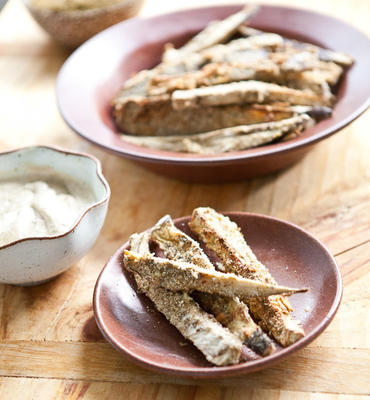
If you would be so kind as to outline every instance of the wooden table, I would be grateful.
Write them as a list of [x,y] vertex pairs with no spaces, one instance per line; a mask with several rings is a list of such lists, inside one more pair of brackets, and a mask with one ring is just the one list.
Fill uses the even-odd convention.
[[[212,185],[186,184],[154,175],[130,162],[103,152],[80,139],[63,122],[57,111],[54,88],[56,74],[69,53],[51,41],[30,17],[19,0],[11,0],[0,16],[0,150],[35,144],[51,144],[92,153],[100,159],[112,190],[109,213],[101,235],[90,253],[65,273],[53,281],[38,287],[28,288],[0,285],[0,399],[213,399],[362,399],[370,393],[370,321],[369,316],[370,280],[369,260],[370,250],[370,160],[369,112],[343,131],[318,145],[294,167],[273,175],[235,184]],[[106,343],[95,325],[91,303],[94,284],[101,269],[109,257],[132,232],[144,230],[167,212],[176,217],[189,214],[194,207],[208,205],[220,210],[242,210],[272,215],[299,224],[322,240],[336,257],[343,274],[345,286],[343,299],[339,312],[327,330],[308,347],[271,368],[239,378],[213,382],[201,382],[173,378],[146,371],[129,362]],[[369,34],[370,0],[309,0],[297,2],[289,0],[279,2],[318,10],[348,21]],[[183,7],[222,2],[218,1],[163,1],[147,0],[141,15],[151,15]]]

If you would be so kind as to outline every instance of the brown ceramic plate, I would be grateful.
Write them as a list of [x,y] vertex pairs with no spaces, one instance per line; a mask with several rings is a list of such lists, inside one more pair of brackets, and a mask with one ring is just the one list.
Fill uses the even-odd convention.
[[104,149],[134,160],[153,171],[173,177],[193,181],[216,182],[241,180],[278,170],[299,160],[312,145],[341,129],[361,114],[369,106],[370,81],[366,78],[370,69],[370,59],[368,55],[370,40],[355,28],[334,18],[306,10],[275,6],[263,6],[250,22],[250,26],[323,46],[327,48],[350,54],[356,61],[341,81],[337,91],[338,99],[333,116],[308,129],[297,139],[244,151],[223,154],[197,155],[153,150],[127,143],[121,140],[112,118],[110,102],[124,82],[135,72],[152,67],[158,63],[165,43],[170,42],[180,46],[213,20],[223,18],[241,9],[241,4],[215,7],[192,9],[145,19],[136,18],[116,25],[95,36],[74,52],[61,69],[57,83],[57,97],[60,111],[66,122],[81,136]]
[[[276,351],[270,356],[232,366],[214,368],[190,342],[185,346],[179,344],[186,342],[177,329],[169,324],[163,315],[156,310],[154,305],[145,295],[137,293],[133,276],[123,268],[122,257],[123,250],[128,247],[128,243],[124,244],[106,264],[97,281],[94,294],[94,312],[97,323],[104,336],[116,349],[141,366],[160,372],[190,377],[204,378],[227,377],[258,370],[269,366],[308,344],[326,328],[334,316],[340,303],[342,292],[342,282],[340,272],[334,259],[328,251],[319,241],[297,226],[271,217],[255,214],[235,212],[226,214],[240,226],[243,234],[248,238],[248,243],[261,261],[267,265],[278,283],[294,287],[310,287],[309,292],[292,296],[291,301],[294,308],[294,316],[302,321],[306,334],[304,338],[288,348],[277,347]],[[174,220],[178,228],[191,235],[187,224],[191,217],[185,217]]]

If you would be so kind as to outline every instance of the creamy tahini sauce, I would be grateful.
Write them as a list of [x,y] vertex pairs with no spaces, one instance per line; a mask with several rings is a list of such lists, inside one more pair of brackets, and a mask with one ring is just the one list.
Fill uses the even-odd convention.
[[66,183],[60,179],[39,179],[25,179],[0,181],[0,246],[22,238],[33,237],[53,236],[67,232],[73,225],[81,214],[85,210],[93,203],[94,199],[90,191],[76,182],[70,182]]

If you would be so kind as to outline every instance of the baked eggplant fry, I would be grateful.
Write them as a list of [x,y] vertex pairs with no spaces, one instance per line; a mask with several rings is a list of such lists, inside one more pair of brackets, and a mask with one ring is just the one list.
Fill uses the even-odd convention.
[[[255,255],[251,249],[247,244],[237,225],[228,218],[218,213],[210,208],[201,208],[194,209],[189,226],[222,261],[227,272],[233,272],[241,276],[261,282],[275,284],[276,282],[264,265],[258,261]],[[253,317],[263,329],[270,333],[281,345],[286,346],[294,343],[304,336],[304,331],[298,322],[291,317],[290,313],[292,309],[287,299],[282,296],[271,296],[264,299],[246,299],[246,302]]]
[[310,117],[306,114],[302,114],[279,121],[273,122],[239,126],[217,130],[200,134],[157,137],[137,137],[129,135],[122,135],[121,138],[126,141],[138,145],[154,149],[183,152],[196,153],[212,153],[232,150],[237,149],[242,150],[272,141],[291,131],[298,132],[306,128],[309,124],[313,123]]
[[274,33],[264,33],[264,34],[247,38],[235,39],[226,44],[216,45],[205,50],[200,53],[203,57],[205,61],[219,62],[228,60],[234,56],[238,53],[245,53],[249,51],[262,50],[270,50],[278,48],[283,43],[283,39],[281,36]]
[[[189,135],[185,137],[181,136],[145,137],[138,137],[126,135],[121,135],[122,139],[136,145],[158,150],[198,154],[210,154],[234,151],[239,150],[244,150],[266,144],[282,137],[284,134],[284,130],[268,130],[247,135],[230,137],[216,137],[207,144],[202,143]],[[237,133],[243,130],[246,126],[227,128],[223,130],[231,130]]]
[[[305,113],[297,115],[290,118],[283,119],[278,121],[266,122],[257,124],[253,124],[236,127],[227,128],[219,130],[192,135],[179,136],[183,138],[191,138],[195,141],[195,137],[199,143],[208,144],[212,139],[219,138],[223,138],[236,136],[247,135],[254,133],[279,130],[281,129],[287,131],[296,129],[302,126],[304,127],[311,122],[311,118]],[[299,112],[299,108],[293,109],[293,108],[289,111]],[[303,105],[302,110],[309,111]]]
[[353,58],[343,53],[334,51],[327,49],[322,48],[318,48],[319,56],[320,60],[329,62],[333,62],[341,66],[346,67],[350,67],[354,62]]
[[[199,292],[196,292],[196,299],[205,310],[214,315],[217,320],[235,334],[250,348],[257,353],[263,356],[267,356],[274,350],[274,346],[271,340],[253,320],[250,316],[247,305],[235,297],[233,298]],[[200,267],[211,270],[215,270],[215,268],[198,243],[175,226],[170,216],[167,215],[160,220],[152,230],[151,238],[156,242],[164,253],[165,257],[171,260],[189,262]]]
[[173,61],[177,59],[182,59],[192,53],[197,52],[228,40],[238,29],[240,25],[254,14],[259,8],[255,6],[245,6],[242,10],[220,21],[210,23],[207,27],[188,41],[185,45],[178,49],[174,49],[172,45],[167,45],[163,54],[162,59],[164,63]]
[[195,142],[190,139],[184,140],[185,145],[188,153],[207,154],[211,154],[224,153],[234,151],[240,151],[253,148],[270,143],[283,137],[285,133],[281,128],[280,130],[271,130],[254,133],[248,135],[220,138],[215,139],[208,145],[203,145]]
[[[165,316],[168,321],[178,329],[183,336],[191,341],[204,355],[209,362],[219,366],[234,364],[239,362],[242,349],[242,342],[238,337],[225,328],[212,316],[200,308],[198,304],[185,292],[173,292],[161,287],[154,287],[151,282],[135,272],[135,277],[139,290],[148,296],[152,301],[158,310]],[[149,232],[145,232],[140,234],[135,234],[131,236],[130,240],[131,250],[144,255],[149,253]]]
[[323,106],[330,106],[333,101],[333,95],[324,96],[307,89],[303,90],[298,90],[282,86],[276,84],[249,80],[251,81],[244,81],[199,88],[188,90],[177,90],[173,92],[171,98],[173,108],[179,110],[190,108],[206,106],[216,106],[234,104],[286,102],[290,104],[300,105]]
[[239,277],[232,273],[223,273],[216,271],[210,271],[189,263],[174,261],[147,254],[143,255],[125,250],[124,255],[125,266],[130,270],[148,278],[153,285],[160,286],[173,291],[192,291],[196,290],[231,297],[237,296],[242,300],[254,297],[266,297],[272,295],[280,294],[289,295],[297,293],[306,292],[306,288],[295,289],[281,286],[263,283],[258,281]]
[[175,110],[171,107],[171,102],[164,100],[156,104],[145,101],[139,102],[128,102],[122,107],[117,107],[114,111],[117,123],[123,131],[131,135],[144,136],[158,136],[187,135],[216,130],[228,127],[265,122],[276,121],[291,117],[296,114],[290,109],[266,105],[235,105],[212,107],[204,107]]
[[284,43],[285,47],[291,46],[296,49],[301,50],[303,49],[311,52],[317,54],[318,58],[322,61],[327,62],[333,62],[339,65],[344,67],[348,67],[352,65],[354,61],[353,58],[346,54],[340,52],[334,51],[317,46],[310,43],[306,43],[290,39],[284,38]]
[[257,62],[253,61],[249,63],[242,64],[238,63],[210,63],[205,65],[202,69],[184,74],[180,75],[158,75],[153,77],[148,88],[148,95],[157,95],[167,93],[171,93],[176,90],[187,90],[205,86],[211,86],[226,83],[248,80],[260,80],[269,81],[278,75],[279,69],[277,65],[271,61],[262,59]]
[[219,366],[234,364],[239,363],[242,347],[242,342],[238,337],[225,328],[211,315],[202,309],[191,296],[184,292],[172,292],[161,287],[154,287],[150,281],[139,277],[137,280],[138,286],[153,302],[158,310],[167,318],[170,323],[176,327],[185,338],[190,340],[204,355],[209,362]]
[[216,85],[247,80],[255,80],[276,83],[297,89],[309,89],[317,93],[325,93],[329,90],[328,85],[334,85],[338,80],[341,75],[342,68],[335,64],[322,66],[322,62],[316,62],[316,67],[310,70],[303,65],[293,67],[292,63],[288,63],[289,59],[281,65],[278,63],[266,57],[253,59],[248,62],[229,62],[211,63],[207,64],[199,70],[193,71],[178,75],[154,75],[147,87],[147,95],[152,96],[171,93],[176,90],[188,90],[200,87]]
[[[344,67],[348,67],[352,65],[354,61],[353,58],[346,54],[340,52],[334,51],[317,46],[310,43],[301,42],[296,40],[284,38],[284,47],[289,47],[300,50],[307,50],[317,54],[320,60],[324,61],[333,62]],[[251,28],[245,25],[240,25],[238,28],[238,32],[242,35],[246,37],[255,36],[261,35],[266,33],[266,32]]]

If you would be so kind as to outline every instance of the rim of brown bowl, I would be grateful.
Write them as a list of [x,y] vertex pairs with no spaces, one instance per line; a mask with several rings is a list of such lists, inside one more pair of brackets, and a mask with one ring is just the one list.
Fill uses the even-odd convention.
[[[150,67],[157,62],[163,43],[172,40],[177,44],[183,43],[185,39],[193,35],[212,19],[224,17],[240,9],[241,5],[233,5],[209,7],[185,10],[149,18],[136,18],[114,25],[90,39],[75,51],[63,65],[58,75],[56,89],[58,106],[62,117],[73,130],[85,139],[109,151],[134,160],[185,165],[202,165],[230,163],[242,160],[264,158],[274,154],[291,152],[311,145],[333,134],[347,125],[364,112],[369,106],[370,83],[363,79],[370,68],[370,61],[365,50],[370,47],[370,39],[347,23],[326,15],[302,9],[278,6],[261,5],[261,10],[251,19],[250,26],[272,31],[320,45],[327,48],[348,53],[355,58],[355,62],[342,79],[337,93],[338,97],[333,116],[322,121],[302,133],[298,138],[288,141],[236,152],[207,155],[198,155],[149,149],[128,143],[120,138],[111,116],[110,101],[131,72]],[[141,52],[153,49],[156,55],[150,63]],[[140,50],[142,59],[135,61],[143,64],[141,68],[130,64]],[[102,59],[107,61],[99,64],[99,68],[91,68]],[[152,38],[146,34],[156,31],[156,37]],[[130,33],[135,32],[135,36],[130,37]],[[129,41],[124,42],[125,36]]]
[[[225,212],[224,215],[229,216],[232,220],[242,218],[257,219],[261,222],[282,225],[284,229],[289,229],[302,235],[321,250],[327,259],[330,273],[332,278],[335,282],[335,293],[328,305],[328,309],[316,327],[303,338],[289,347],[282,348],[266,357],[231,366],[217,367],[213,366],[205,367],[171,368],[156,362],[150,361],[130,350],[129,345],[125,346],[124,340],[120,339],[118,334],[113,332],[105,322],[106,310],[102,310],[102,293],[104,289],[103,282],[105,273],[109,275],[109,268],[115,265],[122,267],[121,257],[123,250],[129,246],[128,242],[124,243],[114,254],[105,265],[100,274],[95,285],[93,297],[93,309],[96,322],[105,339],[117,350],[136,364],[150,370],[171,375],[193,378],[224,378],[254,372],[269,367],[309,344],[323,332],[335,316],[341,301],[343,289],[342,277],[338,266],[334,258],[324,244],[302,228],[292,223],[266,215],[244,212]],[[174,219],[176,227],[186,223],[192,217],[187,216]],[[118,321],[117,317],[113,316],[114,312],[111,308],[109,316]],[[110,282],[110,287],[118,282]],[[152,309],[156,309],[149,299]],[[113,271],[110,276],[117,276]],[[121,323],[119,327],[125,328]],[[149,314],[147,309],[144,314]],[[122,278],[127,282],[126,277]],[[170,324],[166,319],[165,323]]]
[[71,228],[70,227],[67,231],[57,235],[41,236],[32,236],[26,237],[7,243],[4,245],[0,246],[0,250],[14,245],[25,241],[44,240],[50,240],[60,238],[66,236],[76,229],[76,228],[84,217],[90,210],[99,206],[109,201],[111,193],[110,187],[102,172],[102,166],[100,160],[95,157],[91,155],[86,153],[67,150],[57,146],[45,145],[35,145],[31,146],[27,146],[14,149],[2,152],[0,152],[0,156],[26,150],[31,150],[37,148],[46,149],[50,150],[67,155],[79,156],[91,159],[95,163],[96,169],[96,173],[97,177],[102,183],[105,189],[105,194],[102,200],[95,202],[91,205],[82,211],[78,218]]

